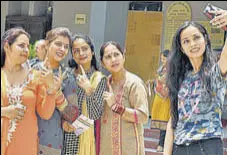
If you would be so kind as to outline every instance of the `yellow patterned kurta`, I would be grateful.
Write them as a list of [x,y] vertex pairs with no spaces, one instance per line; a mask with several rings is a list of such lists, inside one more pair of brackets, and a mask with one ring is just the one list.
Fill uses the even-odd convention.
[[[92,126],[81,135],[80,135],[79,139],[80,141],[79,146],[79,150],[78,155],[96,155],[95,140],[94,130],[94,126]],[[93,88],[95,89],[98,85],[101,80],[104,76],[99,72],[95,72],[91,77],[90,81]],[[89,117],[87,107],[86,100],[84,100],[82,106],[82,113],[84,116]]]

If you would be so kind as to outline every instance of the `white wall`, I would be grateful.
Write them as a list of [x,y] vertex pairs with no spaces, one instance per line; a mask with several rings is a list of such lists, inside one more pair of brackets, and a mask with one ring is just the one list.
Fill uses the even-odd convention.
[[[53,17],[52,26],[53,28],[61,26],[66,27],[67,27],[70,29],[72,33],[79,32],[87,34],[89,34],[90,19],[91,5],[91,1],[53,1]],[[75,14],[86,14],[87,16],[87,23],[82,25],[76,25],[75,22]]]
[[1,36],[2,36],[5,30],[5,22],[6,16],[8,13],[8,5],[9,5],[8,1],[1,1]]

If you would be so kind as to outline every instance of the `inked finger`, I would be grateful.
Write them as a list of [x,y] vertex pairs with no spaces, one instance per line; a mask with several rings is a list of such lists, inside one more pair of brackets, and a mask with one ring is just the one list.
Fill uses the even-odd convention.
[[80,70],[81,68],[82,75],[86,75],[86,74],[81,64],[80,66]]

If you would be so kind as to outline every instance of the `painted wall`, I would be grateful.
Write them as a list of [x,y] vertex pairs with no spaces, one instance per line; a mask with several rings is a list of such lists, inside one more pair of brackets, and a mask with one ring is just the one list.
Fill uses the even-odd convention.
[[[9,3],[8,6],[8,11],[7,15],[16,15],[21,14],[22,5],[22,1],[5,1]],[[2,6],[1,7],[2,9]]]
[[105,35],[105,41],[117,41],[123,48],[125,44],[126,33],[127,29],[127,24],[128,10],[130,1],[117,1],[119,2],[112,1],[108,1],[107,4],[106,18]]
[[5,30],[5,24],[6,16],[8,13],[9,4],[8,1],[1,1],[1,38]]
[[[79,32],[87,34],[89,34],[90,22],[91,4],[93,2],[89,1],[53,1],[53,17],[52,26],[53,28],[61,26],[66,27],[68,27],[71,31],[72,33]],[[75,22],[75,14],[86,14],[87,16],[87,20],[86,24],[80,25],[76,25]]]

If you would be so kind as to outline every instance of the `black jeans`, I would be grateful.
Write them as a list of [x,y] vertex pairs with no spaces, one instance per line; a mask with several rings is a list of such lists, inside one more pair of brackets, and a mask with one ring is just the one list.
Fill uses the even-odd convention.
[[201,140],[194,142],[188,145],[178,145],[174,144],[173,147],[173,151],[172,155],[223,155],[223,140],[222,142],[221,138],[210,138],[212,139]]
[[166,134],[166,130],[160,130],[160,134],[159,143],[160,146],[164,147],[165,136]]

